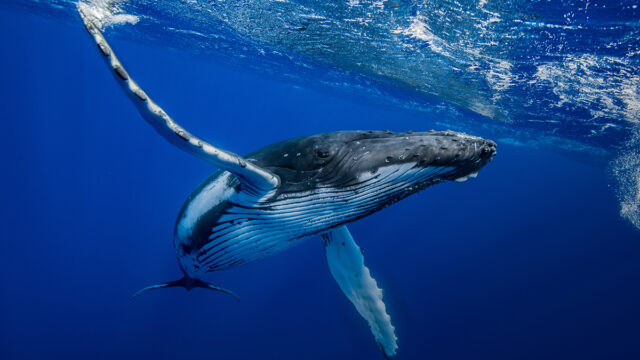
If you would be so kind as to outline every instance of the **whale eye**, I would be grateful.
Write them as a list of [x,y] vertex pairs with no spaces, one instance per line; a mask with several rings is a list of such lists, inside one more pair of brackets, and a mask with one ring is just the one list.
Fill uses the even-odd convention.
[[316,155],[318,158],[322,158],[322,159],[326,158],[330,156],[330,153],[328,149],[321,148],[316,150]]

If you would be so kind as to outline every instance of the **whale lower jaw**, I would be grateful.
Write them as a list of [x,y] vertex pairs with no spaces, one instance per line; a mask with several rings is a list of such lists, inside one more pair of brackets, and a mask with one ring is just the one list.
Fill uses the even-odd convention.
[[455,182],[464,182],[471,178],[475,178],[478,176],[478,172],[474,172],[462,177],[454,179]]

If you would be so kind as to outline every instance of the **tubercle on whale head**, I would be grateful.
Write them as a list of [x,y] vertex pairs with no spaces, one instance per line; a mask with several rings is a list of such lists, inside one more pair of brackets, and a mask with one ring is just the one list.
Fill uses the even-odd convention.
[[493,158],[497,153],[497,144],[493,141],[461,133],[446,131],[441,133],[445,136],[437,141],[440,147],[434,151],[435,157],[429,166],[449,166],[455,169],[445,176],[446,180],[453,180],[457,182],[463,182],[470,178],[475,178],[482,167],[493,160]]
[[456,170],[446,177],[451,180],[460,175],[473,175],[488,162],[491,161],[496,152],[496,143],[490,140],[448,130],[439,132],[433,131],[422,133],[412,133],[402,139],[396,148],[403,148],[398,160],[411,161],[416,161],[419,167],[450,167]]

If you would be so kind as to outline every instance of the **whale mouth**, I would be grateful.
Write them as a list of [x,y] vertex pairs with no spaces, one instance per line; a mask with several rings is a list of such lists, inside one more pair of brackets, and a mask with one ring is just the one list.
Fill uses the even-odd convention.
[[458,166],[457,170],[450,175],[449,179],[458,182],[464,182],[470,179],[476,178],[478,176],[479,172],[487,163],[492,161],[494,156],[497,154],[497,144],[493,141],[480,138],[476,138],[472,140],[472,146],[468,146],[469,150],[465,156],[464,161]]

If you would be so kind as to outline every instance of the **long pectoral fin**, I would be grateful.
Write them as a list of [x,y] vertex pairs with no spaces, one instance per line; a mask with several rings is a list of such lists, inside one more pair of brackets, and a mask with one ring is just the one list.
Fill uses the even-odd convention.
[[382,298],[382,291],[372,277],[369,270],[365,265],[362,250],[354,241],[346,226],[342,226],[322,235],[329,267],[332,275],[345,295],[354,305],[359,314],[367,321],[376,340],[382,349],[385,356],[389,358],[397,354],[397,341],[391,321]]
[[77,9],[87,30],[91,34],[99,49],[105,61],[118,83],[132,101],[144,119],[163,137],[177,147],[234,174],[240,181],[251,189],[250,193],[263,194],[268,192],[279,186],[279,178],[271,172],[233,153],[216,147],[190,133],[176,122],[156,103],[150,97],[132,78],[119,60],[90,15],[84,12],[82,3],[77,3]]

